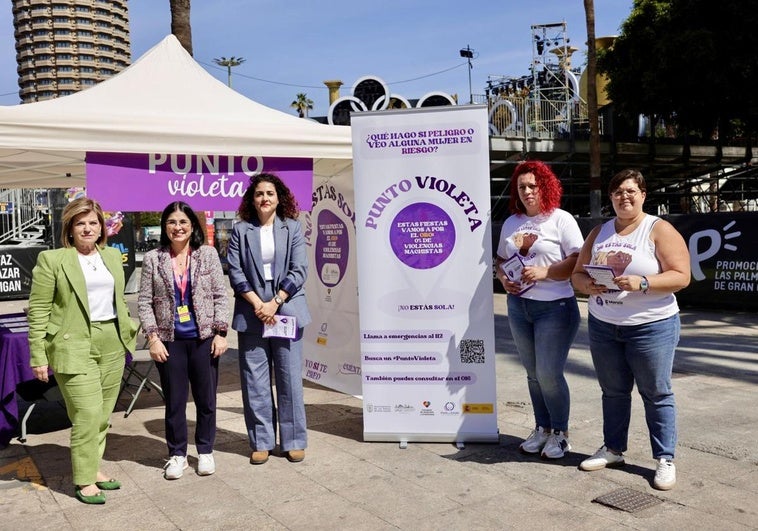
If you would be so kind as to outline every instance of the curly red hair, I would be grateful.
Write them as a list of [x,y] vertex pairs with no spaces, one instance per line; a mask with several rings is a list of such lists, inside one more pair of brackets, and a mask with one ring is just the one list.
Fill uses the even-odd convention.
[[549,166],[540,161],[526,161],[517,165],[511,178],[510,185],[510,197],[509,206],[511,214],[525,214],[526,210],[519,197],[518,190],[518,178],[525,173],[532,173],[535,177],[536,184],[539,190],[540,213],[546,214],[551,212],[560,206],[562,194],[562,186],[560,182]]

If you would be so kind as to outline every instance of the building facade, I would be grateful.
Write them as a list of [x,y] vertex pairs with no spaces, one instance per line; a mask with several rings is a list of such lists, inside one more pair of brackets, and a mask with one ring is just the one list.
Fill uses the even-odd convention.
[[21,103],[29,103],[67,95],[88,88],[126,68],[131,61],[127,0],[12,0],[18,70],[19,92]]

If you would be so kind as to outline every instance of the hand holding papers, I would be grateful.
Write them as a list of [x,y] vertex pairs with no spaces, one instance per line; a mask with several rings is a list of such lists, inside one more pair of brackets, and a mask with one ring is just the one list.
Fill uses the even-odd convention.
[[617,291],[620,289],[613,280],[616,276],[612,268],[606,265],[595,265],[585,264],[583,266],[585,270],[592,278],[597,285],[606,287],[608,289]]
[[[510,282],[514,282],[521,283],[521,278],[524,265],[519,255],[518,254],[514,254],[500,265],[503,272]],[[521,285],[521,290],[516,294],[520,295],[535,285],[532,282],[531,284]]]
[[277,337],[290,339],[294,339],[296,336],[296,318],[293,316],[284,316],[276,315],[276,322],[272,324],[265,324],[264,322],[262,337]]

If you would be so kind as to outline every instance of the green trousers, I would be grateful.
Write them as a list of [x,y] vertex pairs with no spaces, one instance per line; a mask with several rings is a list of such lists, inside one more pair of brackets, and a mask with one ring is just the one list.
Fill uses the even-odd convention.
[[87,485],[94,484],[106,446],[106,437],[109,426],[109,420],[119,395],[125,360],[125,353],[119,337],[116,320],[92,323],[92,339],[87,372],[83,374],[55,374],[66,406],[68,416],[72,424],[70,446],[74,485]]

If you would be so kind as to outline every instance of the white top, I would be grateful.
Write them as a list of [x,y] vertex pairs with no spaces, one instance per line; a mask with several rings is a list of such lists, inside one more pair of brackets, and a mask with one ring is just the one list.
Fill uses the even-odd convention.
[[275,251],[275,246],[273,234],[273,225],[267,225],[265,226],[261,226],[261,251],[263,263],[264,277],[265,281],[273,280],[272,266],[274,261]]
[[[549,215],[542,214],[532,217],[521,214],[514,214],[507,218],[502,228],[497,253],[500,258],[507,259],[517,253],[526,266],[541,266],[546,267],[563,260],[570,255],[579,252],[583,244],[583,237],[576,221],[569,213],[561,209],[555,209]],[[520,296],[529,299],[547,301],[574,296],[574,292],[569,280],[557,280],[547,279],[538,282]]]
[[[661,267],[655,255],[655,248],[650,236],[654,225],[660,218],[646,214],[644,219],[633,232],[625,236],[618,235],[615,229],[615,221],[611,220],[603,224],[592,247],[591,264],[612,266],[615,276],[626,275],[653,275],[661,272]],[[589,297],[588,311],[596,318],[602,321],[617,325],[638,325],[664,319],[676,314],[679,310],[674,293],[661,293],[619,290]]]
[[99,253],[88,256],[78,255],[79,260],[84,276],[86,287],[91,321],[104,321],[116,318],[114,303],[114,293],[115,283],[113,277],[105,265]]

